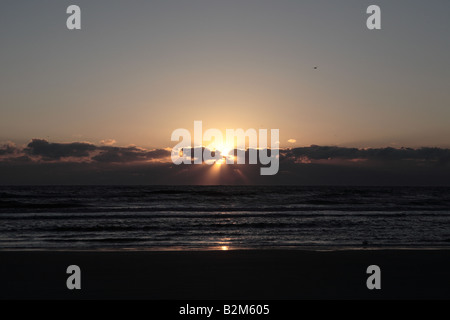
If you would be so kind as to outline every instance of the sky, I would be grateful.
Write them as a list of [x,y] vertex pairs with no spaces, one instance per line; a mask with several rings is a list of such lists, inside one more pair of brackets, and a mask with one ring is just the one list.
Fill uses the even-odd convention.
[[[194,120],[202,120],[206,128],[279,128],[282,146],[290,146],[287,139],[295,139],[298,147],[314,144],[364,147],[399,146],[449,146],[450,126],[450,42],[448,38],[450,2],[446,1],[313,1],[283,0],[95,1],[21,1],[2,1],[0,17],[1,34],[0,141],[28,142],[33,138],[46,138],[58,142],[115,140],[121,145],[135,144],[145,147],[165,148],[174,145],[170,140],[171,132],[178,128],[192,129]],[[82,11],[82,31],[69,31],[66,27],[66,6],[77,3]],[[366,7],[376,3],[382,9],[382,30],[371,31],[366,28]]]
[[[420,1],[415,0],[377,1],[351,0],[336,1],[328,0],[246,0],[72,1],[48,0],[44,1],[2,0],[0,14],[0,147],[0,158],[8,154],[20,159],[70,162],[70,160],[91,159],[108,150],[100,147],[134,148],[161,153],[177,144],[169,139],[176,128],[193,129],[194,120],[202,120],[204,128],[233,129],[280,129],[280,147],[302,150],[312,145],[365,149],[438,147],[445,151],[432,161],[447,163],[445,150],[450,147],[450,41],[448,37],[450,2],[446,0]],[[34,153],[32,139],[40,139],[56,146],[83,143],[90,145],[96,153],[53,158]],[[69,31],[66,27],[66,9],[71,3],[81,7],[81,30]],[[373,3],[381,7],[381,30],[368,30],[366,8]]]

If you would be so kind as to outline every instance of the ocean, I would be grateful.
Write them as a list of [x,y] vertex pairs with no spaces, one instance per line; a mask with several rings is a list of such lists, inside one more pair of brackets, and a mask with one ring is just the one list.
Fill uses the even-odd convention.
[[435,248],[450,247],[450,187],[306,187],[284,186],[26,186],[1,186],[0,191],[0,249],[110,250],[147,250],[258,249],[289,248],[296,249],[359,248],[363,247],[376,248],[396,247],[405,248]]

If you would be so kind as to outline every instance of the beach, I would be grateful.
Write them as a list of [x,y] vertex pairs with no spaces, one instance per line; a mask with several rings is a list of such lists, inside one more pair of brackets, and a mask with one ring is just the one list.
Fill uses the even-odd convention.
[[[288,300],[311,299],[450,299],[450,250],[410,249],[406,250],[388,249],[373,250],[369,249],[341,250],[268,250],[188,251],[22,251],[0,251],[0,299],[98,299],[207,300]],[[81,270],[81,290],[68,290],[66,286],[67,275],[66,270],[69,265],[78,265]],[[381,270],[381,290],[369,290],[365,283],[369,276],[366,272],[368,265],[378,265]]]

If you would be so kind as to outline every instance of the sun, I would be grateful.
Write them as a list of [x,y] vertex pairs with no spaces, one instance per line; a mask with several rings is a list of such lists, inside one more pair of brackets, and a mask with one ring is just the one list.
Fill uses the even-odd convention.
[[226,144],[217,144],[219,145],[214,145],[215,151],[219,151],[220,152],[222,156],[227,156],[229,153],[233,148],[233,146],[230,146]]
[[222,157],[221,159],[215,161],[216,166],[217,165],[220,165],[225,164],[227,159],[234,159],[235,158],[231,151],[234,149],[234,146],[233,146],[226,144],[213,144],[212,147],[212,151],[220,152],[220,153]]

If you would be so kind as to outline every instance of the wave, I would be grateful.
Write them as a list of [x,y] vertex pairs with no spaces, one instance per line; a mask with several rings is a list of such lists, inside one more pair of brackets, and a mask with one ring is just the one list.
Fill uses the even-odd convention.
[[[325,213],[314,212],[308,213],[294,210],[278,211],[269,210],[268,213],[255,213],[251,210],[243,211],[238,209],[239,213],[225,213],[222,211],[201,212],[197,208],[195,213],[184,214],[184,213],[179,214],[175,211],[162,214],[131,214],[126,212],[121,214],[103,214],[99,213],[93,214],[40,214],[21,215],[9,214],[0,214],[0,220],[78,220],[76,219],[84,220],[91,219],[95,220],[104,219],[125,219],[127,220],[136,219],[189,218],[187,219],[198,218],[208,218],[212,219],[217,218],[219,219],[224,218],[255,218],[259,217],[264,218],[283,218],[300,217],[307,218],[330,217],[341,217],[345,216],[354,217],[370,217],[374,218],[381,217],[416,217],[421,216],[444,217],[450,217],[450,212],[426,212],[422,211],[412,212],[378,212],[374,213],[369,211],[348,214],[350,213],[329,212]],[[235,212],[233,209],[227,212]]]
[[[138,224],[130,226],[93,225],[89,226],[82,225],[78,226],[59,226],[37,227],[22,228],[21,231],[46,232],[114,232],[149,231],[154,231],[154,230],[171,232],[169,231],[195,230],[206,230],[229,229],[283,229],[294,228],[298,229],[305,228],[313,228],[326,225],[328,227],[352,226],[359,222],[318,221],[290,222],[260,222],[228,223],[210,223],[210,220],[203,223],[177,224],[153,226],[143,226]],[[6,231],[9,231],[6,227]]]
[[385,245],[450,245],[450,188],[435,188],[371,187],[364,188],[342,187],[270,187],[266,186],[248,187],[191,187],[129,187],[125,186],[105,187],[75,187],[0,187],[0,244],[1,248],[16,247],[70,248],[105,247],[127,248],[136,246],[159,247],[172,244],[201,247],[226,243],[236,246],[268,245],[277,247],[324,243],[331,245],[360,244],[364,241]]
[[90,206],[79,201],[75,202],[58,202],[42,203],[38,203],[22,202],[11,200],[0,200],[0,208],[17,209],[21,208],[24,209],[28,208],[31,209],[53,209],[76,208],[85,208]]

